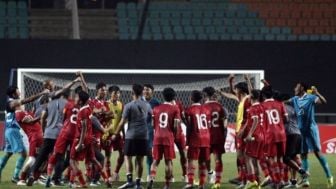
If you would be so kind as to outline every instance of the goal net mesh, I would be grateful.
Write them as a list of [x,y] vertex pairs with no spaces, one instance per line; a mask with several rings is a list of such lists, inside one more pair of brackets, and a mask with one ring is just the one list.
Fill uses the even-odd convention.
[[[211,86],[218,90],[222,88],[227,91],[229,90],[229,85],[228,81],[229,73],[219,74],[178,74],[174,73],[164,74],[147,73],[143,74],[133,74],[129,73],[125,74],[115,73],[98,73],[84,73],[84,76],[89,88],[89,93],[91,97],[95,97],[95,84],[102,81],[102,82],[106,83],[108,87],[112,85],[118,85],[121,89],[121,99],[123,103],[131,102],[131,92],[132,84],[136,83],[143,84],[149,83],[153,85],[155,89],[154,96],[162,101],[162,96],[161,91],[166,87],[172,87],[177,93],[177,99],[181,101],[186,108],[190,103],[190,95],[192,90],[202,90],[204,87]],[[62,88],[65,84],[70,82],[76,77],[74,72],[70,72],[56,73],[51,70],[50,72],[33,72],[35,71],[20,72],[21,76],[21,84],[20,89],[25,97],[28,97],[41,91],[42,87],[43,81],[48,79],[53,81],[57,89]],[[235,122],[235,114],[238,103],[234,100],[222,97],[220,100],[223,105],[227,110],[229,114],[229,122]],[[259,88],[261,77],[260,73],[248,73],[255,88]],[[243,73],[235,74],[235,83],[242,82],[244,81]],[[25,108],[30,109],[32,105],[28,104]],[[107,94],[107,99],[110,97]]]

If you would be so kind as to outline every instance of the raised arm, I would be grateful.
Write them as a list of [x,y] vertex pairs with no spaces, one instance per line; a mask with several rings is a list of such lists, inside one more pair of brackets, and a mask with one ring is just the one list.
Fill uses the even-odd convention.
[[61,89],[56,91],[54,95],[54,96],[58,96],[59,95],[65,91],[70,88],[76,83],[81,81],[81,79],[82,78],[78,77],[77,78],[69,83],[68,83]]
[[312,89],[312,93],[316,95],[318,97],[315,102],[317,104],[327,104],[327,101],[325,97],[321,94],[319,92],[315,86],[313,86]]
[[218,91],[220,95],[227,98],[232,99],[238,102],[239,102],[239,100],[237,96],[235,94],[226,92],[225,93],[224,89],[221,89],[221,91]]
[[229,81],[230,93],[236,95],[235,91],[234,90],[234,84],[233,83],[234,79],[234,75],[232,74],[231,74],[228,79]]
[[88,87],[84,77],[81,71],[77,72],[76,75],[80,77],[81,81],[81,85],[83,90],[84,91],[88,93]]
[[49,93],[49,91],[50,90],[47,89],[43,90],[43,91],[39,93],[24,99],[22,99],[12,100],[9,105],[11,109],[15,109],[15,107],[23,105],[31,102],[39,98],[40,97]]
[[250,92],[254,89],[251,82],[250,77],[246,74],[244,74],[244,78],[248,86],[248,91],[250,95],[252,93]]

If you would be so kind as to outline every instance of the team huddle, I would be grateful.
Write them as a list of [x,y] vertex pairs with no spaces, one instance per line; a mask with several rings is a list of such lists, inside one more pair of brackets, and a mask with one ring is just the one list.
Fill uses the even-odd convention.
[[[165,167],[165,189],[174,188],[171,183],[174,182],[173,161],[176,157],[175,146],[179,154],[182,173],[182,180],[186,182],[185,189],[199,188],[204,189],[209,182],[212,189],[221,189],[223,166],[222,156],[225,152],[225,145],[228,123],[228,114],[224,105],[219,102],[221,97],[233,99],[239,103],[236,115],[236,144],[238,177],[229,181],[238,188],[251,189],[264,187],[283,188],[309,187],[309,172],[308,153],[313,150],[326,174],[328,188],[334,187],[333,178],[327,161],[321,152],[318,129],[314,117],[315,104],[326,103],[326,99],[313,86],[310,90],[305,83],[296,84],[294,97],[275,91],[267,81],[263,80],[264,86],[261,90],[253,89],[249,76],[245,76],[245,82],[240,82],[234,85],[234,76],[229,76],[230,91],[217,90],[211,86],[205,86],[202,91],[195,90],[190,93],[190,106],[184,107],[173,88],[168,87],[162,90],[162,103],[153,96],[154,88],[151,84],[133,84],[132,89],[132,101],[124,105],[120,100],[121,90],[115,85],[108,87],[102,82],[97,83],[95,99],[88,95],[88,88],[82,73],[78,72],[75,80],[65,85],[62,89],[56,90],[51,80],[46,80],[43,84],[43,91],[25,99],[20,99],[20,93],[17,87],[11,85],[7,91],[6,124],[5,137],[6,141],[5,154],[0,160],[0,176],[9,158],[15,153],[21,154],[17,160],[12,181],[18,185],[32,186],[36,183],[41,183],[47,187],[63,185],[68,182],[70,188],[81,187],[95,187],[101,185],[101,180],[110,188],[115,181],[119,181],[119,172],[124,162],[126,166],[126,183],[117,188],[121,189],[132,188],[142,189],[143,162],[146,156],[147,189],[154,189],[157,169],[161,160],[164,159]],[[28,136],[29,150],[24,146],[20,129]],[[33,102],[33,109],[29,111],[23,109],[22,105]],[[118,152],[117,162],[111,162],[112,152]],[[85,172],[81,171],[80,162],[85,163]],[[195,171],[198,164],[198,179],[195,178]],[[135,169],[135,180],[133,176],[133,169]],[[186,126],[185,133],[181,128]],[[211,165],[211,154],[214,160]],[[112,165],[116,166],[112,172]]]

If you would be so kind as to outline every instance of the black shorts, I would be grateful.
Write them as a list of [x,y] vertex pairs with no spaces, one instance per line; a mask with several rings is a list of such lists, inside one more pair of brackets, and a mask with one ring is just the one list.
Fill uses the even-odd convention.
[[287,135],[286,147],[286,151],[285,156],[290,157],[288,158],[292,158],[294,157],[301,152],[301,148],[302,142],[301,135],[297,134],[290,134],[292,135]]
[[144,139],[127,139],[125,140],[124,149],[124,154],[127,156],[146,156],[148,151],[148,140]]

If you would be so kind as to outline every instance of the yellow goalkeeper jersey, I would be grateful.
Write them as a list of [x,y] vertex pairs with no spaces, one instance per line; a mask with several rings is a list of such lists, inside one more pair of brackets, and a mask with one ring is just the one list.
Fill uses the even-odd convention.
[[118,134],[113,132],[115,132],[122,117],[123,106],[122,102],[118,101],[114,104],[113,102],[109,101],[108,103],[110,110],[111,111],[112,111],[114,116],[109,123],[109,132],[114,134]]
[[244,119],[245,105],[246,101],[249,97],[248,95],[242,99],[239,103],[236,116],[236,132],[240,132],[239,131],[242,125],[242,123]]

